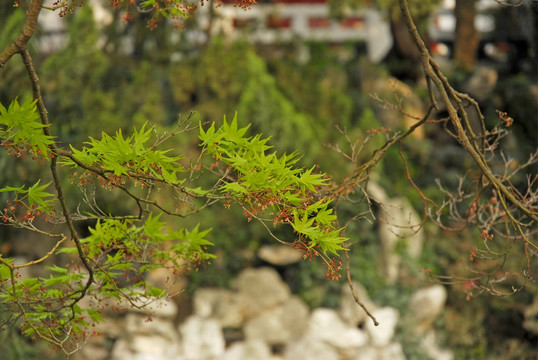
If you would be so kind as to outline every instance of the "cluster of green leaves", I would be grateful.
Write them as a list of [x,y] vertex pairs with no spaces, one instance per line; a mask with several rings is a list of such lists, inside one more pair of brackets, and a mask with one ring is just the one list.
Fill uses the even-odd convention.
[[246,136],[249,126],[239,128],[236,115],[229,124],[225,118],[222,126],[216,130],[214,122],[206,131],[200,126],[200,139],[205,151],[224,164],[224,168],[228,171],[223,178],[224,182],[219,188],[228,200],[228,205],[235,201],[243,207],[246,216],[250,219],[264,215],[269,210],[274,224],[289,223],[300,237],[300,243],[308,249],[318,249],[325,257],[328,252],[338,256],[338,250],[343,250],[342,243],[346,241],[345,237],[340,236],[341,230],[336,227],[336,217],[330,207],[330,200],[323,196],[323,187],[328,187],[328,178],[323,174],[314,173],[315,166],[309,169],[294,167],[297,160],[296,154],[284,154],[279,157],[276,152],[270,152],[271,147],[267,143],[270,138],[262,138],[260,134],[250,137]]
[[[50,185],[50,183],[42,185],[40,185],[41,180],[38,180],[35,184],[26,189],[24,185],[18,187],[6,186],[0,189],[0,193],[5,192],[13,192],[17,194],[14,203],[18,205],[24,203],[26,208],[31,209],[36,212],[44,212],[49,214],[53,214],[53,205],[54,201],[53,194],[45,191]],[[11,210],[12,211],[15,209],[13,209],[4,208],[4,216]],[[5,216],[3,221],[6,221]]]
[[[145,125],[139,130],[135,129],[133,134],[125,139],[120,129],[113,137],[102,132],[102,138],[99,140],[91,138],[81,150],[77,150],[71,145],[71,149],[74,157],[84,164],[90,167],[99,168],[106,172],[112,173],[116,176],[137,176],[146,175],[175,184],[178,182],[177,174],[184,171],[183,167],[179,164],[180,157],[166,155],[171,150],[158,150],[153,146],[148,146],[147,143],[152,137],[152,128],[146,129]],[[66,159],[63,164],[75,167],[80,166],[73,159]]]
[[[35,101],[27,100],[21,104],[15,98],[7,108],[0,103],[0,139],[2,147],[14,158],[25,157],[29,152],[34,160],[39,158],[41,163],[51,156],[50,147],[54,142],[54,138],[43,131],[46,126],[40,123]],[[46,191],[50,183],[42,185],[40,179],[32,185],[8,186],[0,187],[0,193],[15,193],[14,199],[8,202],[0,213],[3,223],[15,221],[17,209],[24,208],[25,214],[22,220],[32,220],[36,214],[46,213],[53,214],[54,195]]]
[[[190,231],[186,229],[173,230],[164,222],[160,220],[161,214],[154,216],[150,214],[140,226],[135,225],[139,221],[132,219],[112,219],[98,220],[95,226],[89,229],[91,235],[81,240],[82,248],[95,269],[96,289],[101,294],[119,299],[123,296],[131,296],[161,297],[167,294],[165,290],[149,286],[144,280],[144,276],[148,271],[161,267],[168,267],[179,276],[185,270],[202,262],[215,257],[204,250],[213,244],[205,238],[211,229],[200,231],[198,225]],[[78,250],[74,247],[63,247],[57,253],[65,253],[76,254]]]
[[155,10],[159,15],[164,17],[168,19],[169,17],[179,16],[185,18],[187,17],[187,13],[183,10],[182,10],[180,6],[182,2],[181,0],[169,1],[150,0],[146,0],[139,3],[140,8],[147,10]]
[[[73,262],[65,266],[55,265],[48,267],[49,277],[35,277],[19,280],[18,267],[13,264],[14,258],[0,257],[0,302],[3,313],[8,314],[0,320],[7,322],[8,318],[24,318],[23,333],[28,336],[38,333],[56,340],[73,334],[75,342],[88,335],[87,329],[101,320],[102,306],[91,308],[82,308],[77,302],[80,298],[80,294],[97,299],[118,299],[118,308],[137,300],[140,306],[155,299],[167,296],[166,290],[148,285],[144,276],[151,270],[163,267],[168,268],[178,276],[190,268],[215,256],[206,252],[206,247],[213,245],[205,238],[211,229],[200,231],[198,225],[190,231],[185,229],[174,231],[164,222],[160,220],[160,215],[154,216],[150,214],[139,227],[134,219],[109,219],[98,221],[94,227],[90,228],[90,235],[80,241],[87,260],[93,268],[92,282],[88,284],[88,275],[79,262]],[[76,256],[79,250],[74,245],[58,248],[57,254],[71,254]]]
[[83,288],[86,277],[85,273],[78,271],[71,271],[67,268],[55,265],[47,268],[50,272],[49,277],[32,277],[18,281],[20,276],[12,258],[3,258],[0,267],[0,302],[3,315],[0,320],[8,322],[8,318],[23,318],[24,322],[22,326],[23,333],[27,336],[31,336],[37,333],[45,333],[49,338],[64,339],[69,337],[69,333],[84,334],[84,329],[103,319],[98,311],[90,308],[84,309],[74,302],[79,293],[75,291]]
[[[96,221],[96,225],[90,229],[90,235],[79,240],[79,246],[64,246],[66,235],[39,230],[53,238],[59,238],[52,250],[38,261],[28,263],[22,266],[14,264],[13,259],[0,253],[0,301],[3,313],[8,314],[0,320],[3,325],[23,319],[22,329],[26,336],[36,335],[56,344],[77,347],[76,343],[86,334],[84,329],[101,319],[96,309],[83,309],[77,302],[84,296],[111,297],[131,302],[137,299],[145,301],[165,296],[167,291],[146,284],[145,275],[151,270],[160,267],[168,267],[176,274],[214,257],[205,251],[212,243],[205,239],[210,230],[200,231],[198,225],[190,231],[186,229],[174,230],[160,219],[161,213],[154,216],[150,213],[139,226],[140,220],[133,216],[118,218],[112,215]],[[113,179],[127,179],[131,176],[141,179],[175,185],[179,183],[178,174],[184,171],[177,156],[168,156],[168,151],[158,150],[156,143],[148,144],[154,131],[143,126],[126,138],[120,130],[113,137],[103,133],[101,140],[91,138],[80,151],[71,146],[72,152],[60,152],[61,164],[71,167],[81,167],[84,171],[110,180],[100,184],[112,190],[118,186],[110,186]],[[15,99],[7,109],[0,104],[3,146],[9,151],[17,150],[16,157],[32,153],[50,154],[50,147],[55,141],[43,131],[44,126],[36,120],[39,118],[34,101],[20,105]],[[50,183],[42,185],[39,180],[31,186],[2,186],[0,192],[14,197],[1,212],[4,222],[36,229],[34,222],[36,216],[46,212],[50,217],[61,216],[54,207],[55,196],[46,191]],[[72,262],[65,266],[54,265],[48,268],[49,278],[40,276],[20,279],[20,268],[35,265],[53,255],[66,254],[73,255]],[[27,209],[24,218],[19,218],[19,207]],[[62,339],[72,336],[74,343],[70,345]]]
[[17,99],[13,100],[7,109],[0,103],[0,138],[4,147],[14,149],[13,156],[22,156],[21,150],[28,149],[35,154],[49,155],[49,147],[54,141],[52,137],[47,135],[43,132],[44,125],[40,122],[39,114],[36,110],[36,105],[35,101],[28,100],[21,105]]
[[[127,0],[113,0],[109,3],[113,8],[126,10],[127,15],[123,16],[123,21],[132,21],[133,17],[129,9],[132,5],[134,11],[147,13],[151,13],[151,17],[147,22],[147,27],[152,30],[156,28],[161,19],[165,19],[169,21],[177,21],[186,19],[196,11],[198,7],[198,1],[170,0],[143,0],[134,5],[133,1]],[[257,2],[257,0],[235,0],[235,5],[246,9]],[[199,0],[199,4],[204,5],[204,0]],[[217,4],[221,1],[217,0]]]

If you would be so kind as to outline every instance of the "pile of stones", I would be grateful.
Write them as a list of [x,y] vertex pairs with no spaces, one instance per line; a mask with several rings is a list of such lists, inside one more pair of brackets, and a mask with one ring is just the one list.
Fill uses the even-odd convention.
[[94,338],[74,356],[75,360],[299,360],[374,360],[381,359],[406,360],[402,343],[395,340],[397,324],[419,335],[421,351],[433,358],[440,360],[450,360],[454,357],[449,350],[442,350],[436,344],[433,323],[444,307],[446,292],[443,286],[437,285],[419,290],[410,299],[408,312],[402,315],[397,309],[390,307],[379,307],[368,298],[368,294],[360,284],[354,284],[355,291],[381,325],[377,326],[355,302],[348,286],[344,282],[339,309],[319,308],[311,310],[303,300],[293,294],[274,269],[269,267],[245,269],[237,278],[230,289],[201,288],[194,294],[192,312],[178,324],[174,322],[179,308],[174,302],[164,300],[144,310],[132,309],[108,319],[99,328],[103,335]]

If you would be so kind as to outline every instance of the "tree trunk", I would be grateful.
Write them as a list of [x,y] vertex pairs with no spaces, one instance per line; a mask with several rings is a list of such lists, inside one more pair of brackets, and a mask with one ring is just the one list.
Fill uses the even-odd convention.
[[456,66],[467,71],[472,71],[475,67],[477,56],[480,36],[474,25],[476,14],[475,0],[456,0],[455,5],[456,29],[454,45],[454,59]]
[[390,23],[391,32],[393,37],[394,43],[394,47],[397,55],[403,59],[407,59],[416,64],[420,64],[420,54],[416,47],[413,39],[408,30],[405,22],[402,17],[399,13],[395,16],[391,16]]

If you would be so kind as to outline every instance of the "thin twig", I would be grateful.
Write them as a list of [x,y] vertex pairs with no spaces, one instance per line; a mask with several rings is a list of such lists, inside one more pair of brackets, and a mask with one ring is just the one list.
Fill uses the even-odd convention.
[[350,272],[350,261],[348,251],[344,252],[346,259],[346,272],[347,282],[350,289],[355,302],[364,310],[368,317],[370,317],[376,327],[380,324],[377,320],[364,304],[362,303],[357,294],[352,283]]

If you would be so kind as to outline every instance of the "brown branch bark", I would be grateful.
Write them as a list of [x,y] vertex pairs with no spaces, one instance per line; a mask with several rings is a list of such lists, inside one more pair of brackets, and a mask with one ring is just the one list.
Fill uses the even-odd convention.
[[475,66],[480,36],[479,32],[475,29],[476,5],[476,0],[456,0],[455,5],[456,29],[454,49],[454,60],[457,66],[461,67],[464,71],[472,71]]
[[[477,147],[474,135],[471,131],[471,138],[467,132],[470,128],[467,119],[466,111],[462,105],[464,100],[469,101],[480,115],[480,111],[475,101],[465,94],[462,94],[453,89],[446,78],[441,72],[437,64],[430,55],[425,44],[419,34],[408,8],[407,0],[399,0],[400,8],[406,22],[409,30],[421,55],[423,68],[427,77],[429,85],[434,84],[447,108],[450,119],[456,130],[457,138],[461,145],[473,159],[492,186],[497,190],[511,220],[517,224],[520,224],[512,215],[507,206],[505,199],[521,211],[533,221],[538,221],[538,216],[535,211],[527,207],[515,197],[513,193],[500,181],[497,179],[486,162],[484,156]],[[432,104],[435,100],[432,95]],[[462,114],[460,119],[458,111]],[[434,94],[431,90],[429,94]]]
[[32,0],[28,8],[27,13],[27,17],[23,28],[21,32],[14,42],[10,46],[0,53],[0,68],[4,67],[7,62],[12,57],[16,54],[27,48],[27,45],[35,30],[37,23],[38,17],[42,7],[44,0]]
[[370,175],[389,148],[396,143],[404,139],[413,133],[414,131],[425,123],[433,110],[434,106],[432,104],[428,109],[425,115],[421,119],[411,126],[404,132],[399,134],[388,140],[385,144],[375,151],[367,161],[342,180],[338,188],[343,188],[353,187],[359,183],[369,178]]
[[[69,209],[65,200],[60,177],[58,173],[57,165],[58,155],[58,148],[54,142],[51,146],[51,156],[50,169],[53,181],[66,223],[68,227],[72,239],[75,243],[81,262],[88,272],[88,279],[84,287],[80,292],[79,296],[75,298],[70,306],[75,304],[84,297],[94,280],[94,272],[86,257],[80,241],[80,237],[74,226]],[[48,118],[48,113],[44,104],[42,96],[38,77],[34,67],[32,59],[28,50],[24,47],[20,52],[30,80],[34,97],[41,119],[43,126],[43,132],[48,136],[52,136],[50,128],[50,124]]]
[[356,292],[352,283],[350,271],[350,261],[348,251],[344,252],[346,259],[346,277],[348,285],[350,289],[355,302],[357,304],[364,310],[367,315],[373,322],[375,326],[379,326],[379,323],[375,317],[369,310],[361,301]]
[[[35,30],[40,12],[43,6],[43,0],[32,0],[28,8],[26,21],[21,32],[14,42],[7,47],[0,55],[0,67],[3,67],[15,54],[19,53],[25,66],[31,85],[34,98],[40,115],[41,121],[44,126],[43,131],[45,135],[51,136],[50,124],[48,118],[48,114],[42,96],[38,76],[36,71],[30,54],[27,48],[27,44],[33,35]],[[69,306],[71,307],[84,297],[94,280],[93,276],[94,272],[87,259],[81,244],[79,235],[75,228],[66,202],[63,194],[63,190],[57,168],[57,156],[58,150],[55,144],[51,144],[51,154],[50,169],[53,181],[66,223],[72,238],[76,245],[80,260],[88,272],[88,279],[83,289],[79,291],[79,296],[77,296]]]

